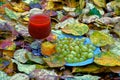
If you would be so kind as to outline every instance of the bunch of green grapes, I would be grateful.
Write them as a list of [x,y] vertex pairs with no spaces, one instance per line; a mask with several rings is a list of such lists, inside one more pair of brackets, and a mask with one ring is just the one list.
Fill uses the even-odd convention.
[[60,58],[64,58],[66,62],[70,63],[81,62],[93,57],[94,55],[95,46],[94,46],[91,44],[85,44],[87,45],[84,44],[85,38],[80,39],[76,38],[77,39],[69,38],[65,38],[67,37],[57,40],[56,46],[56,50],[59,55],[58,57]]

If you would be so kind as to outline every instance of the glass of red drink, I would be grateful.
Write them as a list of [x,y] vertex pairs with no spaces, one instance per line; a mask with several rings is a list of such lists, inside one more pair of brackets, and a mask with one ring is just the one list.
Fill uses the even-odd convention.
[[31,16],[30,16],[28,28],[28,30],[31,36],[35,39],[41,40],[42,39],[46,38],[48,35],[49,37],[49,35],[51,32],[51,21],[50,16],[43,14],[35,14]]

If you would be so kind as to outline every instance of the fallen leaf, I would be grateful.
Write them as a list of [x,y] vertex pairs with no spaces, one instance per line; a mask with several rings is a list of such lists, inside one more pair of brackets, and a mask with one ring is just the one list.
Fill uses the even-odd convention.
[[120,66],[120,56],[114,54],[110,52],[104,52],[106,53],[102,53],[102,54],[95,57],[94,62],[97,64],[104,66]]
[[5,12],[8,17],[14,20],[18,20],[19,16],[13,11],[11,9],[5,8]]
[[21,73],[18,73],[14,75],[9,79],[12,80],[29,80],[29,76],[25,74]]
[[9,39],[5,39],[7,40],[1,40],[0,43],[0,49],[9,50],[13,50],[14,51],[16,47],[15,43],[11,40]]
[[68,7],[75,8],[78,4],[77,5],[78,2],[74,0],[66,0],[66,4]]
[[27,5],[25,3],[21,2],[17,3],[11,3],[14,10],[18,12],[24,12],[25,10],[24,11],[25,7],[27,7]]
[[9,64],[10,62],[9,61],[2,58],[0,58],[0,70],[2,70],[6,68]]
[[90,73],[95,72],[95,71],[100,69],[101,67],[100,66],[92,65],[87,65],[89,66],[79,67],[73,67],[72,73],[82,72],[86,72]]
[[15,59],[20,62],[22,63],[26,63],[28,60],[27,56],[26,58],[27,53],[30,53],[25,49],[19,49],[15,51],[14,54],[14,59]]
[[86,24],[81,23],[77,22],[78,23],[69,24],[63,28],[62,29],[63,32],[69,34],[71,34],[77,36],[81,36],[88,32],[89,28]]
[[109,51],[110,51],[116,55],[120,56],[120,40],[117,40],[114,42],[115,43],[109,46]]
[[5,72],[1,71],[0,72],[0,79],[3,80],[10,80],[10,76],[8,76]]
[[93,0],[94,4],[98,6],[98,7],[102,7],[105,8],[106,6],[106,1],[104,0]]
[[47,63],[49,67],[60,67],[64,65],[65,64],[65,60],[63,59],[59,59],[55,57],[57,56],[50,56],[52,57],[44,58],[42,59]]
[[116,73],[120,73],[120,66],[114,66],[116,67],[112,67],[108,68],[113,72]]
[[7,8],[12,9],[12,6],[8,3],[6,3],[1,6],[0,7],[0,12],[1,14],[5,14],[5,10],[3,9]]
[[47,41],[45,43],[44,41],[41,45],[41,53],[46,56],[50,56],[54,54],[56,52],[55,48],[55,44],[52,43]]
[[79,8],[82,9],[84,8],[85,4],[85,0],[79,0]]
[[30,36],[29,31],[28,33],[28,28],[26,26],[19,24],[18,23],[15,27],[16,31],[23,36]]
[[37,80],[55,80],[57,75],[54,71],[47,70],[43,69],[38,70],[37,68],[36,70],[32,71],[30,75],[31,77],[36,79]]
[[43,64],[44,62],[42,58],[43,57],[33,55],[31,52],[28,52],[26,55],[28,56],[29,60],[40,64]]
[[[13,58],[14,54],[14,51],[12,50],[3,50],[3,53],[2,53],[4,56],[4,58],[9,60],[12,58]],[[5,57],[6,57],[7,58],[5,58]]]
[[4,73],[5,71],[9,76],[13,76],[11,75],[15,74],[15,69],[16,69],[14,64],[11,62],[10,63],[7,67],[7,68],[4,69]]
[[100,78],[101,77],[90,75],[84,75],[82,76],[75,76],[71,78],[67,78],[64,80],[99,80]]
[[14,59],[12,59],[12,62],[17,64],[17,67],[20,72],[25,72],[23,73],[30,74],[34,69],[35,71],[36,66],[34,65],[22,64]]
[[114,39],[109,35],[103,32],[99,31],[94,31],[90,36],[90,38],[93,44],[97,46],[104,46],[108,44],[113,44],[114,43]]

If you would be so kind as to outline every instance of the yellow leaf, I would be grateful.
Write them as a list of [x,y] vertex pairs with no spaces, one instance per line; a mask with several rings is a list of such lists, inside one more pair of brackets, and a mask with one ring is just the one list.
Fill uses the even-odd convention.
[[25,7],[28,7],[25,3],[21,2],[20,3],[16,3],[12,4],[14,10],[20,12],[24,12],[25,10],[24,11]]
[[98,6],[99,7],[105,7],[106,5],[106,1],[104,0],[93,0],[94,4]]
[[80,9],[83,9],[85,5],[85,0],[79,0]]
[[108,34],[104,33],[100,31],[94,31],[90,36],[90,38],[93,44],[97,46],[104,46],[108,44],[113,44],[114,43],[114,39]]
[[54,9],[54,2],[50,1],[48,3],[47,1],[47,6],[45,7],[47,10],[51,10]]
[[110,52],[107,52],[103,53],[101,54],[103,55],[95,57],[94,62],[97,64],[105,66],[120,66],[120,56],[118,56]]
[[79,67],[74,67],[72,71],[73,73],[80,72],[93,72],[100,69],[100,67],[95,65],[87,65],[89,66]]

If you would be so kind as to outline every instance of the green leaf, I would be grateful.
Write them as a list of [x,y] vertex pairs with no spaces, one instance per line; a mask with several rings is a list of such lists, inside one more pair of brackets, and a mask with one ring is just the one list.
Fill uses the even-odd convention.
[[74,12],[77,14],[81,14],[82,12],[82,8],[81,10],[79,6],[77,7],[76,8]]
[[29,52],[25,49],[18,49],[20,50],[16,50],[14,54],[14,58],[18,61],[22,63],[26,63],[28,60],[26,57],[26,53],[27,53]]
[[82,76],[75,76],[72,78],[67,78],[64,80],[99,80],[101,78],[97,76],[88,75],[84,75]]
[[101,17],[101,15],[99,11],[99,9],[98,11],[95,7],[91,9],[90,10],[88,14],[91,15],[96,15],[100,17]]
[[4,2],[0,2],[0,6],[1,6],[6,3]]
[[17,67],[19,71],[29,74],[34,70],[36,69],[36,65],[32,65],[22,64],[14,59],[12,59],[12,62],[17,64]]
[[4,72],[0,71],[0,80],[10,80],[10,77]]
[[29,80],[29,76],[25,74],[21,73],[18,73],[14,75],[9,79],[12,80]]
[[116,40],[113,45],[110,45],[109,51],[115,54],[115,55],[119,55],[120,57],[120,40]]
[[18,18],[17,14],[13,11],[7,8],[5,8],[5,12],[8,17],[14,20],[17,20]]
[[36,64],[36,69],[45,69],[50,67],[47,66]]
[[114,39],[109,35],[100,31],[94,31],[90,36],[90,38],[93,44],[97,46],[104,46],[108,44],[113,44],[114,43]]
[[27,54],[27,55],[29,59],[30,60],[37,63],[41,64],[45,63],[44,62],[41,57],[37,56],[35,56],[30,52],[28,53]]
[[59,59],[55,56],[50,56],[52,57],[44,58],[42,59],[47,63],[49,67],[60,67],[64,65],[65,64],[65,60],[63,59]]
[[81,23],[77,22],[76,22],[72,24],[69,24],[63,28],[62,29],[63,32],[69,34],[76,35],[74,36],[79,36],[83,35],[88,32],[89,28],[86,24]]

